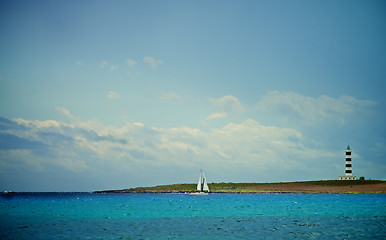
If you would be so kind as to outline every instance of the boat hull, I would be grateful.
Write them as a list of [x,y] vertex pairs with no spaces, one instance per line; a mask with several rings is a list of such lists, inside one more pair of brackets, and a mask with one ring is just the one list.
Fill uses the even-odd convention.
[[190,195],[199,195],[197,196],[203,195],[207,195],[210,193],[204,192],[191,192]]

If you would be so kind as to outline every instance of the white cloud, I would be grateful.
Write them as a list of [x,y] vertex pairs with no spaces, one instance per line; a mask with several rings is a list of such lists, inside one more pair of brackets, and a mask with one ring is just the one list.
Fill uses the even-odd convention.
[[108,66],[108,62],[106,61],[102,61],[100,65],[101,68],[107,67]]
[[209,168],[225,169],[230,172],[237,166],[239,172],[252,167],[258,171],[270,169],[291,169],[291,164],[296,164],[303,159],[310,161],[317,156],[323,156],[323,154],[314,155],[315,149],[306,149],[303,143],[304,139],[301,133],[295,130],[270,126],[264,126],[253,120],[248,120],[240,124],[231,123],[220,129],[212,129],[208,132],[204,132],[198,129],[189,127],[169,128],[148,128],[139,122],[128,123],[120,127],[101,125],[94,123],[80,121],[71,125],[54,121],[31,121],[20,119],[16,122],[22,124],[30,134],[23,135],[28,140],[33,132],[33,141],[44,143],[50,150],[45,150],[43,155],[34,155],[43,161],[40,165],[45,167],[50,161],[71,171],[90,171],[92,166],[99,161],[102,165],[109,164],[116,167],[116,171],[132,168],[134,166],[151,169],[163,166],[173,166],[179,168],[197,168],[203,163]]
[[344,121],[344,116],[356,112],[361,111],[369,107],[376,105],[376,102],[368,100],[358,100],[350,96],[344,95],[338,98],[334,98],[324,95],[317,98],[305,96],[292,92],[270,91],[256,104],[258,110],[277,113],[284,116],[282,117],[298,120],[304,120],[305,122],[310,124],[328,119],[339,119],[340,121]]
[[120,97],[119,93],[112,91],[110,91],[108,95],[107,94],[108,99],[118,99]]
[[[231,123],[220,129],[213,129],[210,135],[211,144],[215,144],[220,151],[235,160],[248,165],[255,165],[256,161],[262,164],[267,165],[283,160],[283,155],[293,154],[294,150],[298,151],[301,147],[302,136],[300,132],[292,129],[273,127],[275,126],[264,126],[253,120],[250,119],[240,124]],[[287,163],[283,165],[287,167]]]
[[130,67],[132,67],[136,65],[136,61],[131,59],[127,59],[127,65]]
[[[58,107],[57,110],[69,117],[70,123],[51,120],[44,121],[17,119],[11,121],[15,126],[0,127],[0,141],[6,142],[0,153],[0,165],[4,172],[20,168],[24,175],[27,171],[40,171],[42,175],[51,173],[52,168],[83,174],[94,174],[112,172],[120,178],[110,186],[120,186],[123,177],[127,181],[141,180],[140,186],[159,184],[158,177],[166,179],[169,184],[177,181],[192,182],[196,180],[190,178],[190,172],[203,168],[210,173],[211,181],[277,181],[335,178],[344,169],[336,165],[341,158],[344,166],[344,149],[339,152],[325,148],[323,143],[310,139],[297,130],[273,126],[267,126],[251,119],[238,123],[230,123],[221,128],[213,128],[206,131],[189,127],[165,128],[148,127],[139,122],[127,122],[120,126],[106,125],[96,121],[82,121],[74,117],[67,109]],[[227,112],[216,112],[207,117],[213,119],[226,117]],[[0,119],[0,124],[12,124],[4,121]],[[102,181],[113,181],[104,176]],[[232,97],[230,102],[237,102]]]
[[22,166],[26,166],[28,169],[28,171],[35,172],[44,172],[44,163],[42,158],[33,154],[33,151],[24,149],[12,149],[8,150],[0,150],[0,174],[4,174],[8,171],[16,171],[22,167]]
[[99,66],[101,67],[99,68],[107,68],[111,70],[116,70],[120,67],[118,65],[114,65],[110,64],[106,61],[102,61]]
[[177,101],[181,100],[181,96],[180,96],[177,94],[173,92],[171,93],[166,94],[166,93],[161,95],[160,98],[160,99],[170,101]]
[[153,58],[153,57],[146,56],[143,60],[145,64],[146,63],[149,64],[153,69],[157,69],[159,65],[160,65],[164,62],[162,60],[158,60]]
[[61,113],[69,118],[69,119],[74,120],[75,120],[75,118],[66,108],[62,107],[55,107],[55,110]]
[[227,118],[228,116],[229,115],[225,112],[217,112],[210,114],[207,118],[207,120],[211,120],[223,118]]
[[54,127],[52,128],[57,128],[61,126],[61,123],[57,121],[53,120],[37,121],[38,120],[32,121],[26,120],[19,118],[17,118],[12,120],[21,125],[28,126],[34,125],[37,128],[49,128]]
[[228,95],[218,99],[210,98],[209,97],[209,101],[214,109],[218,111],[225,112],[229,114],[233,114],[246,112],[245,111],[245,106],[242,104],[240,102],[237,98],[233,96]]
[[[77,126],[77,127],[89,130],[94,129],[100,129],[102,125],[101,123],[94,121],[83,121],[78,118],[80,117],[77,117],[73,116],[71,112],[65,108],[63,107],[55,107],[55,110],[67,117],[70,121],[70,125],[69,123],[66,127],[76,128],[74,127]],[[63,123],[60,124],[63,126]]]
[[79,66],[83,66],[83,62],[79,61],[78,61],[75,63]]
[[134,122],[133,125],[138,127],[142,127],[145,125],[143,123],[139,122]]

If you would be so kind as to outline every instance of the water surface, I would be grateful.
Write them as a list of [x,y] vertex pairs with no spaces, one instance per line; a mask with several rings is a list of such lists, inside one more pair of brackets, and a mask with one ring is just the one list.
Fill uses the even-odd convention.
[[336,194],[276,193],[242,194],[211,194],[207,196],[192,196],[185,194],[155,194],[151,193],[105,194],[77,193],[20,193],[3,195],[0,200],[0,239],[295,239],[386,239],[386,194]]

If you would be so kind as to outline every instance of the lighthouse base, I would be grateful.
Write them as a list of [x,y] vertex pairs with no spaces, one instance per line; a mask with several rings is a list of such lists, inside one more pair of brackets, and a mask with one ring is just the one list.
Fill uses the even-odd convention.
[[356,176],[354,175],[341,175],[343,176],[339,176],[339,180],[357,180]]

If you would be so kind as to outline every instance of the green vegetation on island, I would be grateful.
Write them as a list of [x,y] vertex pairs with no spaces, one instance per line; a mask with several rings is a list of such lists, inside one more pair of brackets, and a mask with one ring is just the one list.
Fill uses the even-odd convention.
[[[294,192],[317,193],[386,193],[386,181],[378,180],[323,180],[319,181],[311,181],[289,182],[267,183],[231,183],[233,182],[225,183],[208,183],[211,192],[220,193],[251,193],[274,192]],[[178,193],[195,192],[197,184],[173,184],[171,185],[163,185],[152,187],[141,187],[118,190],[114,190],[96,191],[96,193]]]

